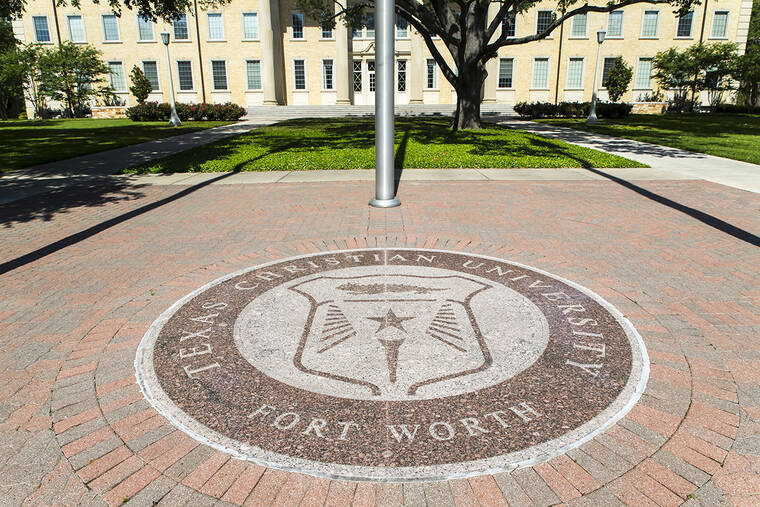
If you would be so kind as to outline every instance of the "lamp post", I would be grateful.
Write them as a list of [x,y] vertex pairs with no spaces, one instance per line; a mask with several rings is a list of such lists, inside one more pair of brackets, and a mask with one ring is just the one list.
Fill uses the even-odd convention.
[[167,67],[169,79],[171,113],[169,122],[169,126],[173,127],[176,126],[181,126],[181,122],[177,114],[174,94],[173,79],[171,69],[171,63],[169,53],[169,47],[170,35],[167,31],[160,34],[163,43],[166,49]]
[[394,0],[376,0],[376,15],[377,23],[375,35],[376,71],[375,112],[376,186],[375,198],[371,199],[369,204],[374,207],[388,208],[400,205],[400,200],[395,196],[394,131],[394,40],[395,11]]
[[600,29],[597,33],[598,48],[597,53],[593,85],[592,98],[589,115],[585,122],[588,124],[594,124],[598,122],[596,113],[597,93],[597,79],[599,68],[601,46],[605,38],[606,32],[605,30]]

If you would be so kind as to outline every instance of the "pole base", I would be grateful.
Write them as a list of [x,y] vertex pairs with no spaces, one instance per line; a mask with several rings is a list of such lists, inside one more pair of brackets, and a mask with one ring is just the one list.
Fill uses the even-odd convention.
[[596,115],[591,115],[586,119],[585,123],[588,124],[595,124],[599,121],[598,120]]
[[380,199],[374,198],[369,201],[369,205],[373,207],[382,208],[388,208],[400,206],[401,202],[397,197],[395,197],[391,199]]

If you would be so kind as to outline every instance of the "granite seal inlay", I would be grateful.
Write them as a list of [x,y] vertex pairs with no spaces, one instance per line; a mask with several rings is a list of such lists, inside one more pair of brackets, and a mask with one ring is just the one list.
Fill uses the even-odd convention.
[[436,250],[390,248],[328,252],[288,259],[250,268],[210,283],[177,302],[154,322],[140,345],[135,363],[141,389],[155,408],[188,434],[214,447],[270,467],[355,480],[423,480],[461,477],[531,465],[580,445],[621,418],[641,395],[648,376],[648,358],[639,334],[617,310],[589,290],[538,269],[491,257]]

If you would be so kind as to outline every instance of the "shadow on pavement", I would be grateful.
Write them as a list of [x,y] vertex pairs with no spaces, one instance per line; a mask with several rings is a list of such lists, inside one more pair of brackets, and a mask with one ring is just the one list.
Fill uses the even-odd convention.
[[[204,187],[233,175],[237,172],[228,172],[194,185],[163,199],[145,205],[90,227],[82,231],[75,233],[29,253],[0,264],[0,275],[25,265],[97,234],[123,222],[186,196]],[[34,201],[42,198],[39,196],[34,196]],[[71,191],[70,187],[61,191]],[[24,202],[33,198],[29,198],[18,202]]]
[[675,210],[683,213],[707,225],[723,232],[749,244],[760,247],[760,237],[711,215],[701,211],[679,203],[670,199],[645,189],[626,180],[622,179],[600,170],[586,167],[587,170],[596,174],[602,176],[660,204],[667,206]]

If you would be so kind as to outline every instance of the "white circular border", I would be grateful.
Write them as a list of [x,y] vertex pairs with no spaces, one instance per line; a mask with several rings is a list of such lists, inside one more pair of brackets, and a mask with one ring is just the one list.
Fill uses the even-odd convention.
[[[587,442],[613,425],[630,411],[644,392],[650,371],[648,355],[642,338],[630,322],[613,306],[594,292],[569,280],[527,265],[493,257],[463,252],[419,248],[383,247],[319,252],[277,260],[243,269],[215,280],[197,289],[176,302],[153,322],[138,346],[134,363],[136,379],[144,396],[155,410],[191,437],[213,448],[229,454],[238,459],[250,461],[269,468],[314,475],[332,479],[360,481],[406,482],[444,480],[507,472],[547,461]],[[631,374],[621,393],[611,404],[589,421],[557,438],[522,450],[503,455],[457,463],[408,467],[374,467],[328,463],[289,456],[255,447],[232,439],[205,426],[180,409],[161,388],[153,364],[153,348],[163,326],[180,307],[199,294],[225,281],[254,270],[281,263],[314,256],[378,250],[434,252],[468,256],[511,264],[546,276],[571,286],[595,300],[617,320],[628,337],[632,355]]]

